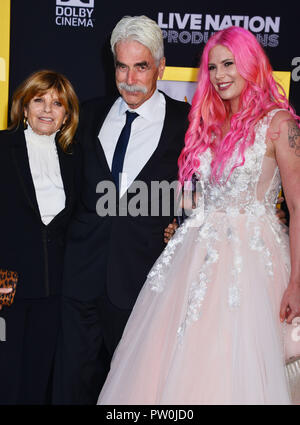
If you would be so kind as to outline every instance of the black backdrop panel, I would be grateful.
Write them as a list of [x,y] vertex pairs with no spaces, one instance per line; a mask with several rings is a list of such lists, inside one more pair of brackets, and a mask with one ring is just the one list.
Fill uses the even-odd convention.
[[58,70],[70,78],[81,101],[100,95],[107,94],[114,90],[114,78],[113,63],[109,45],[110,34],[115,24],[123,15],[138,15],[145,14],[158,22],[164,30],[167,65],[193,67],[197,66],[205,40],[214,31],[229,23],[247,26],[258,37],[265,48],[275,71],[292,71],[290,99],[300,114],[299,88],[300,82],[300,52],[298,30],[299,11],[292,7],[283,8],[282,4],[270,6],[260,0],[254,0],[244,5],[240,2],[215,0],[214,2],[183,2],[178,0],[150,1],[152,2],[130,1],[128,5],[99,0],[11,0],[11,39],[10,62],[10,95],[19,83],[32,72],[39,69],[48,68]]

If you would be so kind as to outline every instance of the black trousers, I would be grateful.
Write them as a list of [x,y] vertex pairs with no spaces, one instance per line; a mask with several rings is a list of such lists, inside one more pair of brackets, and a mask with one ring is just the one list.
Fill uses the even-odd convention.
[[55,379],[54,404],[66,404],[95,405],[109,370],[112,357],[115,349],[120,339],[129,316],[131,310],[121,310],[112,304],[105,294],[88,302],[81,302],[64,296],[62,302],[62,331],[59,337],[59,343],[55,365]]
[[0,316],[3,330],[5,325],[5,336],[0,343],[0,404],[52,404],[54,358],[57,345],[58,331],[60,324],[60,309],[61,299],[58,295],[43,299],[15,299],[13,305],[0,311]]

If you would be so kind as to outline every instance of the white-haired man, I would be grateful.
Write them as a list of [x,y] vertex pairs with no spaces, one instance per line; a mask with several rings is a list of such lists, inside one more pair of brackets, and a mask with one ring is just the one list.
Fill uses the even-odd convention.
[[[153,200],[150,195],[152,182],[171,182],[177,180],[177,160],[184,143],[189,105],[172,99],[157,90],[157,80],[163,76],[165,62],[162,33],[157,23],[145,16],[126,17],[119,21],[111,34],[111,46],[115,63],[115,80],[120,95],[115,99],[98,99],[86,103],[82,110],[78,137],[82,150],[82,184],[79,205],[70,226],[65,261],[63,319],[63,332],[61,349],[62,367],[62,396],[56,397],[56,401],[71,404],[95,404],[109,369],[111,358],[120,338],[135,301],[150,269],[164,247],[163,232],[174,216],[174,209],[167,214],[160,210],[158,214],[153,215]],[[98,182],[109,182],[116,186],[118,208],[126,198],[128,206],[136,194],[133,189],[138,181],[147,189],[147,213],[137,215],[118,210],[116,214],[101,216],[99,200],[108,193],[100,193]],[[122,131],[128,132],[125,147],[120,145],[124,142]]]

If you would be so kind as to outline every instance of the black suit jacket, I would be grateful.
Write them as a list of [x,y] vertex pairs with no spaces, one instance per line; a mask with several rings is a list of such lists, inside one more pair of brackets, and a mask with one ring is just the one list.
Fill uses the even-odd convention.
[[[171,207],[170,215],[164,216],[132,216],[113,216],[99,217],[96,212],[96,203],[102,195],[96,192],[96,186],[100,182],[113,180],[105,155],[98,138],[99,131],[106,116],[112,105],[104,99],[99,99],[86,103],[81,115],[78,139],[82,149],[82,174],[83,178],[79,206],[70,224],[66,253],[64,281],[64,294],[71,297],[85,301],[95,298],[105,291],[113,304],[121,308],[131,309],[151,267],[164,248],[163,233],[164,229],[170,222],[175,214]],[[165,95],[166,99],[166,114],[161,136],[157,148],[134,181],[142,181],[148,186],[150,196],[150,186],[153,181],[164,181],[171,182],[177,180],[178,169],[177,160],[184,144],[184,137],[187,127],[188,104],[174,100]],[[130,194],[130,187],[126,194],[129,202],[135,194]],[[151,211],[151,199],[149,199],[149,211]]]
[[30,169],[24,131],[20,129],[12,131],[0,131],[0,191],[1,197],[0,220],[0,268],[17,271],[20,275],[15,298],[42,298],[61,293],[64,252],[66,230],[75,202],[74,181],[75,177],[74,154],[65,154],[57,143],[57,148],[62,178],[66,196],[66,206],[46,227],[41,220]]

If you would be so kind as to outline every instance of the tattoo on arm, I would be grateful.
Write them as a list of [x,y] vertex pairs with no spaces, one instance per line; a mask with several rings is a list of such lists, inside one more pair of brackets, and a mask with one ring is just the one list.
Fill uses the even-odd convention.
[[295,155],[299,157],[300,157],[300,130],[298,126],[293,122],[292,123],[288,123],[288,138],[289,146],[293,149],[295,149]]

